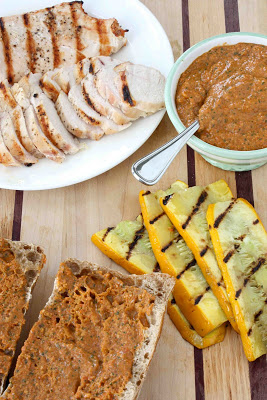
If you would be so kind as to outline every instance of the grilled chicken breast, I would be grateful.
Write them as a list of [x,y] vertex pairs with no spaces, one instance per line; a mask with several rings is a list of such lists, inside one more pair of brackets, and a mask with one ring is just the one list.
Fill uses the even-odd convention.
[[74,64],[84,58],[100,55],[109,55],[116,52],[126,44],[125,31],[121,29],[116,19],[99,19],[91,17],[84,12],[82,1],[73,1],[64,3],[38,11],[27,13],[22,15],[5,17],[0,18],[0,82],[7,78],[10,84],[16,82],[30,71],[34,73],[43,73],[60,67]]
[[46,157],[57,162],[62,162],[67,154],[74,154],[80,149],[78,140],[74,137],[98,140],[104,135],[110,134],[124,130],[137,118],[149,115],[164,107],[164,87],[165,79],[158,70],[140,65],[135,65],[129,62],[122,63],[107,56],[84,58],[73,66],[66,66],[44,73],[28,73],[11,87],[7,80],[0,82],[0,111],[2,131],[0,141],[0,159],[4,165],[16,165],[36,162],[39,157]]

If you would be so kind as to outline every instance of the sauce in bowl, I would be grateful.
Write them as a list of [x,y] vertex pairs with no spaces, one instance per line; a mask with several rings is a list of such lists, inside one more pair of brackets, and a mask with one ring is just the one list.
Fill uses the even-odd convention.
[[267,46],[247,43],[239,43],[235,45],[226,45],[213,48],[196,59],[181,76],[178,83],[176,95],[176,105],[178,114],[184,125],[188,126],[198,118],[200,126],[197,136],[204,141],[215,146],[232,150],[240,150],[245,151],[267,148]]

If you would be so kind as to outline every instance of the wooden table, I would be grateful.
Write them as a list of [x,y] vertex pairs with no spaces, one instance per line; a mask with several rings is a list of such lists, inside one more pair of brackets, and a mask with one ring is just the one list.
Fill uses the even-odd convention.
[[[90,238],[93,233],[105,227],[114,225],[124,219],[133,219],[139,212],[138,193],[144,187],[134,179],[131,173],[131,166],[133,162],[173,137],[176,133],[166,114],[159,127],[145,145],[126,161],[110,171],[92,180],[66,188],[41,192],[0,191],[1,213],[1,236],[42,245],[45,249],[48,260],[35,289],[24,332],[24,338],[37,317],[40,310],[45,304],[51,292],[55,275],[60,262],[69,256],[89,260],[111,267],[118,268],[91,243]],[[162,335],[139,400],[231,400],[262,400],[267,398],[267,365],[265,356],[250,364],[246,360],[239,336],[229,327],[224,342],[202,351],[195,349],[181,338],[168,316],[166,316]],[[182,52],[195,43],[205,38],[218,34],[239,30],[266,33],[267,4],[265,0],[164,0],[143,0],[161,22],[169,37],[176,60]],[[161,181],[155,188],[165,188],[178,178],[192,185],[208,184],[221,178],[226,180],[234,193],[249,200],[256,208],[267,227],[266,195],[267,191],[267,165],[252,172],[240,173],[226,172],[211,166],[189,148],[184,148]]]

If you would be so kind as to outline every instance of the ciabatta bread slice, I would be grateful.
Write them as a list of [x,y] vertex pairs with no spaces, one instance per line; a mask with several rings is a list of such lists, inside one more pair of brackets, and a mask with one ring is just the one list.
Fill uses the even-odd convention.
[[2,393],[6,379],[8,375],[15,352],[18,339],[19,339],[22,327],[25,321],[25,314],[28,308],[32,291],[41,270],[46,259],[42,248],[36,245],[13,241],[6,239],[0,239],[0,337],[0,393]]
[[33,327],[18,359],[16,369],[3,398],[7,400],[17,398],[37,399],[42,400],[52,398],[68,400],[74,398],[132,400],[137,398],[158,341],[169,296],[174,285],[174,279],[167,274],[153,273],[149,275],[125,275],[110,269],[86,262],[82,262],[75,259],[70,259],[61,264],[56,278],[53,292],[47,304],[41,313],[39,319]]

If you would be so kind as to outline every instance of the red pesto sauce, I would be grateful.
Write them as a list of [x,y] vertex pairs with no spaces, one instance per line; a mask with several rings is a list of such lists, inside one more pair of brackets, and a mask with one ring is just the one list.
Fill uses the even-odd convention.
[[197,136],[204,141],[215,146],[232,150],[239,150],[243,151],[267,148],[267,46],[247,43],[239,43],[235,45],[226,45],[213,48],[196,59],[181,76],[178,83],[176,95],[176,105],[179,116],[184,125],[188,126],[198,118],[200,126]]

